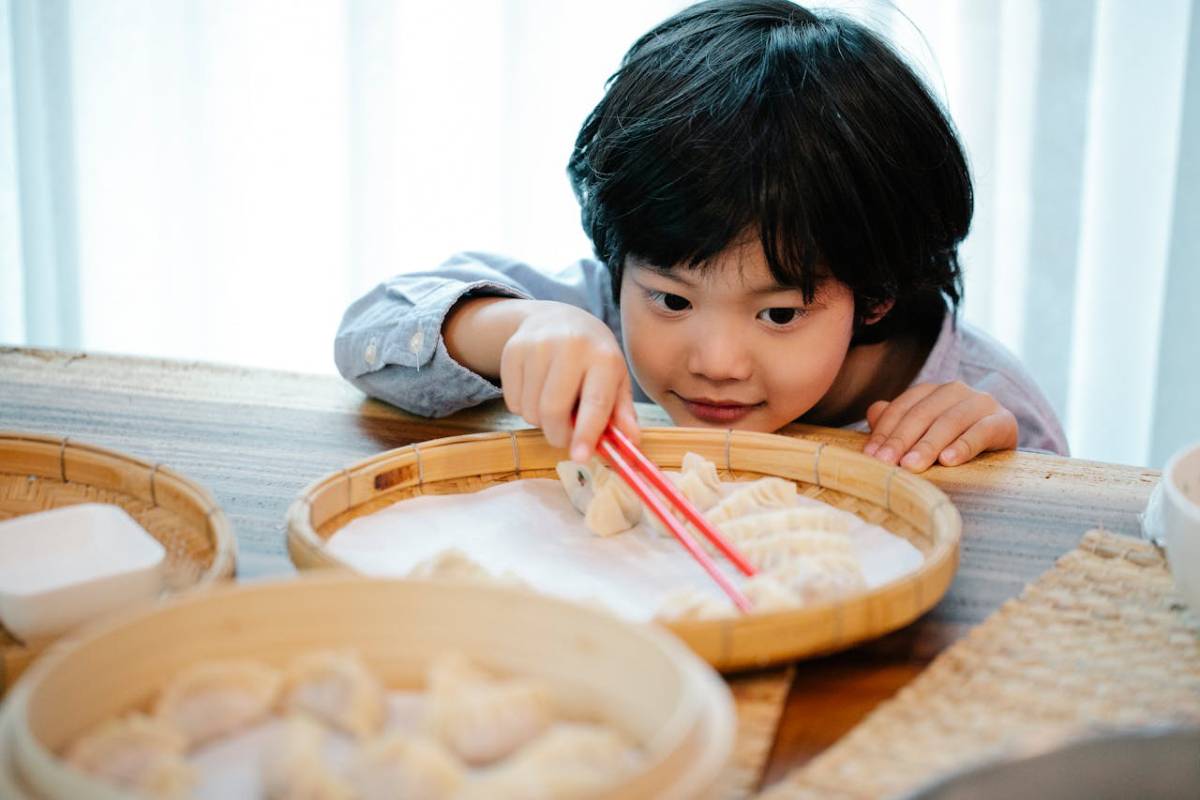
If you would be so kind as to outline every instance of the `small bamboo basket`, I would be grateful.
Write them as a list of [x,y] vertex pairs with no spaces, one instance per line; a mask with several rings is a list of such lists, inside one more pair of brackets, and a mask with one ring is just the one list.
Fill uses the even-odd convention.
[[540,678],[552,689],[557,706],[569,714],[601,719],[625,732],[642,747],[642,764],[606,797],[695,799],[720,796],[719,778],[732,752],[735,722],[731,693],[718,676],[677,641],[652,627],[628,624],[604,612],[509,587],[465,583],[406,581],[331,573],[195,592],[117,617],[61,644],[38,661],[9,698],[0,716],[0,787],[30,798],[114,798],[127,796],[66,766],[57,754],[99,722],[134,709],[145,709],[170,676],[201,660],[253,657],[281,668],[298,655],[321,649],[355,649],[389,689],[421,689],[429,661],[442,652],[455,651],[502,673]]
[[[89,502],[119,505],[163,545],[167,552],[165,587],[170,592],[233,577],[237,547],[230,523],[207,489],[167,468],[111,450],[63,438],[0,431],[0,520],[63,506]],[[6,690],[49,642],[22,642],[0,627],[0,691]]]
[[[910,541],[925,557],[920,567],[896,580],[837,601],[789,610],[715,620],[676,621],[666,625],[702,658],[721,671],[731,671],[833,652],[890,632],[908,624],[935,605],[948,589],[957,568],[962,518],[945,494],[926,480],[862,454],[819,443],[772,434],[687,428],[648,428],[642,431],[641,450],[661,468],[679,469],[685,452],[697,452],[717,465],[725,480],[775,476],[792,480],[804,494],[853,513]],[[318,480],[304,490],[288,512],[288,548],[292,561],[300,568],[349,567],[326,550],[325,541],[351,520],[416,495],[466,493],[520,478],[555,477],[555,465],[567,456],[563,450],[551,447],[538,430],[476,434],[439,439],[385,452]]]

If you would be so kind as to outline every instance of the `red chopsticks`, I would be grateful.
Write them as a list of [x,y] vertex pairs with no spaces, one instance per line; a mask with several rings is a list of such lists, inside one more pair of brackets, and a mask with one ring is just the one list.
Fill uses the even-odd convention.
[[619,430],[610,424],[604,431],[597,448],[601,455],[730,598],[738,608],[745,612],[751,611],[751,603],[717,566],[653,489],[657,489],[673,505],[723,554],[745,575],[752,576],[756,571],[736,549],[725,540],[700,512],[656,466]]

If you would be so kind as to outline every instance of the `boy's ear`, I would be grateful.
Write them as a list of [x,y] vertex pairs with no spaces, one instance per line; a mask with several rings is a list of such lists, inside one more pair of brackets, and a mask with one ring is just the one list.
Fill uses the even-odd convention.
[[863,325],[871,325],[880,321],[894,307],[895,299],[889,299],[872,307],[863,320]]

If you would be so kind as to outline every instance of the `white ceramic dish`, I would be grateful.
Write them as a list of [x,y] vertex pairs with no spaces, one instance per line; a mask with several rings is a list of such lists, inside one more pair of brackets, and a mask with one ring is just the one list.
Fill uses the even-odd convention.
[[1176,586],[1194,614],[1200,615],[1200,442],[1179,452],[1167,464],[1163,473],[1162,483],[1164,495],[1163,530],[1169,564]]
[[1126,800],[1130,798],[1153,798],[1157,800],[1194,800],[1200,793],[1200,728],[1152,728],[1124,731],[1101,731],[1078,739],[1053,743],[1048,747],[1033,746],[951,774],[897,800],[1007,800],[1014,797],[1051,798],[1058,800]]
[[8,630],[26,642],[59,635],[90,619],[159,595],[166,549],[119,506],[87,503],[26,515],[0,523],[0,618]]

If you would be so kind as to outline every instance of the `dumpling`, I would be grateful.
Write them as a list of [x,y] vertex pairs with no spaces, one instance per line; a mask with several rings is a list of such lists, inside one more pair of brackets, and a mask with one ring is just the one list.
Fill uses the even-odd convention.
[[527,583],[516,574],[507,570],[499,575],[493,574],[457,548],[448,548],[438,552],[429,558],[416,564],[407,574],[408,578],[481,582],[492,583],[516,587],[528,587]]
[[706,511],[718,503],[720,499],[719,489],[713,489],[697,472],[685,472],[679,474],[678,478],[673,477],[673,481],[687,499],[701,511]]
[[392,734],[371,742],[359,755],[348,770],[348,777],[356,792],[355,797],[361,800],[442,800],[456,796],[464,778],[463,768],[439,743],[423,737]]
[[[664,472],[666,476],[689,501],[701,511],[707,511],[721,500],[721,482],[715,465],[693,452],[687,452],[682,459],[682,472]],[[663,536],[671,535],[660,519],[646,508],[644,516],[651,530]],[[712,553],[713,547],[702,537],[698,540]],[[690,526],[681,514],[672,508],[675,517]],[[694,527],[689,527],[689,531],[694,531]]]
[[848,513],[838,511],[831,508],[809,507],[794,507],[778,510],[774,510],[725,521],[720,524],[720,531],[730,539],[739,542],[765,535],[794,531],[816,531],[836,533],[844,535],[850,531],[852,519]]
[[610,478],[601,483],[588,506],[585,516],[585,522],[589,529],[600,536],[608,536],[628,530],[636,525],[641,516],[640,503],[630,505],[620,480],[616,478]]
[[520,679],[497,679],[480,669],[460,654],[446,654],[434,660],[429,672],[428,700],[426,723],[428,730],[462,759],[472,765],[487,764],[507,756],[544,731],[551,722],[553,713],[549,689],[538,682]]
[[719,597],[692,587],[685,587],[672,592],[665,597],[656,612],[655,619],[662,621],[711,619],[732,616],[736,613],[731,602],[723,596]]
[[686,452],[682,460],[682,470],[678,473],[667,473],[668,477],[672,480],[684,496],[702,511],[706,511],[718,503],[721,498],[721,481],[715,465],[694,452]]
[[257,722],[268,715],[275,703],[282,681],[280,672],[260,662],[247,659],[201,662],[179,673],[162,691],[155,706],[155,715],[179,729],[185,736],[191,747]]
[[788,480],[772,477],[768,477],[751,482],[742,488],[737,489],[708,511],[706,515],[712,523],[719,524],[740,517],[761,512],[775,508],[790,508],[795,505],[797,490],[795,484]]
[[587,510],[585,520],[591,529],[601,535],[610,535],[601,532],[603,526],[595,521],[601,514],[613,520],[608,527],[621,526],[611,532],[619,532],[634,527],[642,517],[642,504],[635,492],[613,471],[601,466],[594,474],[595,495]]
[[806,603],[817,603],[830,601],[865,588],[865,580],[858,558],[852,554],[827,552],[818,554],[800,555],[770,573],[786,584]]
[[[709,489],[694,473],[678,473],[666,472],[666,477],[671,480],[686,498],[702,512],[713,506],[719,498],[719,493],[710,493]],[[694,534],[699,542],[712,552],[713,548],[704,537],[699,536],[695,528],[669,501],[667,505],[676,519],[683,523],[689,532]],[[646,508],[644,517],[651,530],[662,536],[672,535],[656,514]]]
[[761,570],[772,570],[782,567],[798,556],[828,554],[855,557],[851,540],[844,534],[821,531],[797,530],[786,530],[751,537],[735,539],[736,547],[755,568]]
[[694,475],[697,480],[713,492],[719,495],[721,488],[721,481],[716,465],[696,453],[688,451],[683,457],[681,464],[681,472],[685,475]]
[[608,469],[597,459],[593,458],[586,466],[570,461],[559,462],[556,468],[559,478],[571,502],[585,517],[585,523],[596,535],[609,536],[635,527],[642,515],[641,503],[636,494],[613,471]]
[[327,762],[323,747],[326,730],[317,722],[305,715],[294,715],[288,719],[278,738],[271,741],[264,750],[262,764],[262,784],[264,796],[269,800],[353,800],[355,796],[353,789],[343,778],[336,774]]
[[457,548],[448,548],[417,564],[408,572],[409,578],[464,580],[488,580],[493,578],[488,571]]
[[324,722],[362,739],[377,734],[382,727],[386,713],[385,692],[379,681],[369,670],[358,654],[352,651],[320,651],[303,655],[292,661],[287,670],[282,707],[291,712],[305,712]]
[[801,600],[788,584],[781,580],[777,576],[765,573],[759,573],[746,579],[741,588],[744,594],[751,603],[753,612],[769,612],[792,608],[801,605]]
[[596,459],[592,459],[586,466],[573,461],[560,461],[556,466],[556,472],[572,505],[582,514],[586,514],[596,490],[595,481],[595,473],[603,468]]
[[464,788],[461,800],[575,800],[600,796],[625,778],[638,764],[638,753],[632,742],[608,726],[583,723],[564,723],[558,725],[500,765],[486,772]]
[[123,718],[109,720],[76,741],[66,752],[67,762],[77,770],[143,796],[158,798],[187,797],[198,777],[195,769],[188,765],[184,757],[188,742],[184,734],[163,720],[149,717],[143,714],[132,714]]
[[[673,536],[665,525],[649,507],[645,507],[643,517],[650,530],[661,536],[668,537]],[[667,507],[675,518],[681,522],[689,532],[695,534],[695,529],[672,504],[664,500]],[[682,474],[668,472],[664,474],[687,496],[687,492],[680,485],[683,479]],[[701,536],[700,541],[705,542]]]

